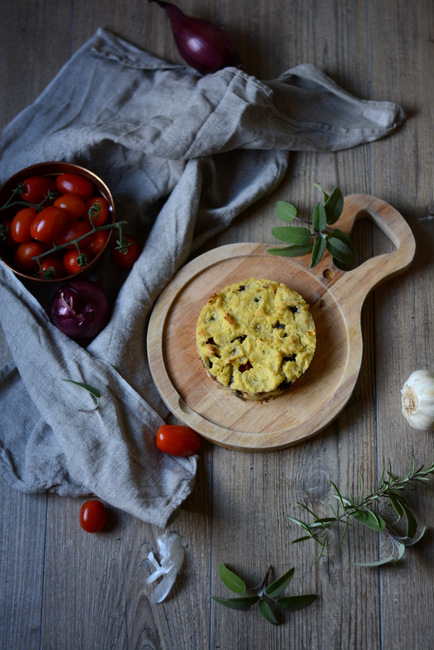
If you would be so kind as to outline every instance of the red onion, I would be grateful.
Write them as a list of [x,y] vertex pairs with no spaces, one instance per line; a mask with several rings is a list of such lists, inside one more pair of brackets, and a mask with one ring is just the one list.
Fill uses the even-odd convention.
[[97,335],[108,322],[110,315],[109,300],[104,290],[93,281],[81,279],[83,280],[74,280],[62,286],[57,292],[52,303],[51,316],[53,323],[70,338],[77,339],[89,339]]
[[241,67],[241,62],[232,42],[223,30],[208,20],[194,18],[186,15],[176,6],[168,2],[157,0],[148,0],[152,2],[156,2],[165,9],[170,19],[172,29],[176,44],[181,55],[188,64],[203,74],[214,72],[228,66]]

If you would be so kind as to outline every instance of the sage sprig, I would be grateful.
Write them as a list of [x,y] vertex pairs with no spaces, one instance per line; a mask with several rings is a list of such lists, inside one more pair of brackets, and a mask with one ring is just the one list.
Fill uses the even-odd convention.
[[311,222],[297,216],[297,210],[295,206],[285,201],[277,201],[275,208],[275,214],[282,221],[289,223],[296,221],[306,226],[286,226],[274,227],[271,232],[273,236],[284,242],[291,243],[290,246],[266,249],[273,255],[294,257],[311,253],[311,268],[315,267],[321,260],[326,250],[337,260],[346,265],[354,263],[354,246],[348,235],[341,230],[329,228],[336,223],[342,214],[344,202],[343,196],[339,188],[335,188],[329,196],[318,183],[314,185],[322,192],[325,202],[317,202],[313,212],[313,217]]
[[[332,515],[328,517],[320,517],[303,503],[298,504],[311,515],[312,520],[307,522],[291,517],[287,517],[290,521],[303,529],[307,534],[294,540],[292,544],[313,538],[322,548],[315,562],[320,559],[328,542],[328,535],[332,527],[336,524],[343,524],[343,531],[340,538],[339,549],[351,524],[355,520],[370,529],[387,536],[392,541],[392,553],[379,561],[354,563],[358,566],[371,567],[400,562],[407,548],[415,545],[423,536],[425,532],[424,525],[420,529],[404,494],[404,490],[409,487],[414,488],[421,484],[429,487],[429,478],[434,472],[434,464],[425,469],[423,465],[417,469],[413,458],[412,468],[404,477],[400,478],[392,472],[390,461],[388,470],[383,469],[381,476],[375,490],[365,497],[363,476],[361,476],[360,492],[357,496],[343,497],[335,483],[331,483],[336,492],[331,496],[337,500],[337,506],[330,505]],[[374,510],[374,506],[381,503],[391,505],[395,515],[394,521],[390,521]],[[399,524],[404,524],[405,534],[400,529]]]
[[219,573],[223,582],[233,593],[242,594],[236,597],[228,598],[211,597],[218,603],[226,607],[237,610],[245,611],[257,603],[261,615],[269,622],[278,626],[280,622],[274,610],[294,610],[308,606],[317,598],[317,594],[308,594],[297,596],[282,596],[284,591],[291,581],[294,574],[294,568],[290,569],[281,576],[270,582],[273,570],[270,565],[262,582],[256,587],[248,588],[244,580],[222,563],[219,563]]

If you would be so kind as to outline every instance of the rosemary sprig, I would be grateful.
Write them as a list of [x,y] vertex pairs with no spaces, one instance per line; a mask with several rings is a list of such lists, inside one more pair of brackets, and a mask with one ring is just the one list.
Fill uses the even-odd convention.
[[339,229],[329,227],[337,222],[341,215],[344,203],[343,196],[339,188],[335,188],[329,196],[318,183],[314,185],[323,193],[324,202],[317,202],[314,209],[312,223],[297,216],[297,210],[294,205],[284,201],[277,201],[275,208],[275,214],[282,221],[289,223],[295,220],[306,225],[304,227],[296,226],[283,226],[273,228],[271,232],[276,238],[292,245],[285,247],[266,249],[273,255],[294,257],[311,253],[311,268],[315,267],[320,261],[326,250],[341,263],[348,265],[354,263],[354,247],[348,235]]
[[[421,483],[429,487],[429,477],[434,474],[434,463],[429,467],[425,469],[423,465],[417,469],[413,458],[412,468],[402,479],[392,472],[390,461],[388,470],[383,469],[382,473],[376,488],[372,493],[364,496],[364,481],[362,476],[359,496],[343,497],[335,483],[331,483],[336,493],[332,495],[337,501],[337,507],[330,506],[332,515],[328,517],[320,517],[303,503],[298,504],[311,515],[312,520],[308,522],[291,517],[287,517],[290,521],[303,529],[307,534],[292,541],[292,544],[313,538],[322,548],[315,562],[319,560],[327,546],[329,530],[336,524],[343,524],[343,530],[340,540],[339,549],[342,544],[349,527],[353,519],[373,530],[386,535],[391,540],[393,548],[392,553],[387,557],[373,562],[355,563],[359,566],[378,566],[398,562],[403,556],[406,549],[416,544],[423,536],[425,532],[425,527],[419,528],[415,517],[411,510],[403,492],[408,487],[414,488]],[[396,520],[388,521],[372,509],[378,503],[385,503],[391,505],[396,514]],[[402,519],[405,523],[405,535],[401,534],[398,527]]]
[[293,610],[308,606],[318,597],[314,594],[308,594],[297,596],[281,596],[291,581],[294,574],[294,568],[290,569],[281,576],[270,582],[273,571],[270,565],[263,580],[257,587],[248,588],[244,580],[232,571],[224,563],[219,564],[219,573],[223,582],[233,593],[244,594],[234,598],[227,598],[211,597],[218,603],[228,608],[245,611],[257,603],[261,614],[267,621],[278,626],[280,622],[273,609],[286,610]]

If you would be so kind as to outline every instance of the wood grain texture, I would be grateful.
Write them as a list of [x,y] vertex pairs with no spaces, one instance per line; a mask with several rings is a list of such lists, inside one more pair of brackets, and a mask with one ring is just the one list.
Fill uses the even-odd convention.
[[[347,494],[358,491],[360,471],[371,488],[389,457],[396,472],[408,471],[412,452],[419,463],[434,462],[433,434],[413,432],[400,415],[400,387],[413,369],[434,366],[433,351],[433,157],[432,136],[434,85],[432,72],[434,8],[431,0],[392,0],[356,2],[340,0],[207,0],[184,0],[178,4],[188,13],[218,22],[236,39],[246,71],[268,80],[303,61],[315,64],[351,93],[365,99],[397,101],[407,110],[408,120],[391,138],[337,153],[292,153],[287,177],[278,190],[249,208],[228,230],[204,245],[197,255],[221,246],[251,241],[277,245],[269,232],[277,223],[273,211],[276,200],[288,200],[309,213],[317,198],[314,181],[329,189],[338,185],[346,196],[355,193],[373,195],[393,206],[406,219],[416,239],[416,258],[405,274],[389,279],[366,298],[360,315],[363,346],[360,371],[352,395],[340,415],[316,436],[290,448],[264,454],[232,451],[204,441],[195,489],[170,527],[188,540],[185,569],[168,601],[152,607],[144,591],[149,570],[145,557],[161,531],[116,511],[105,535],[84,535],[78,527],[79,501],[48,495],[29,495],[13,490],[1,476],[2,508],[0,583],[0,647],[11,649],[61,649],[152,648],[160,650],[224,649],[271,650],[278,648],[428,650],[434,646],[433,603],[433,492],[421,491],[410,495],[416,514],[430,529],[424,541],[406,554],[401,565],[378,571],[362,571],[352,563],[376,558],[380,548],[376,534],[355,525],[339,551],[334,544],[317,564],[312,565],[318,550],[312,542],[291,545],[300,532],[287,522],[287,515],[302,517],[298,500],[324,515],[328,513],[331,479]],[[155,54],[179,62],[166,14],[156,3],[128,0],[123,2],[18,0],[0,5],[2,103],[0,107],[1,128],[37,96],[63,64],[101,25]],[[288,593],[316,592],[320,597],[311,607],[284,615],[284,624],[276,628],[263,620],[257,611],[246,613],[229,611],[211,601],[210,595],[228,596],[218,574],[218,562],[224,561],[252,584],[260,582],[270,562],[278,575],[292,565],[297,569]],[[356,224],[358,263],[393,252],[394,246],[374,225],[362,220]]]

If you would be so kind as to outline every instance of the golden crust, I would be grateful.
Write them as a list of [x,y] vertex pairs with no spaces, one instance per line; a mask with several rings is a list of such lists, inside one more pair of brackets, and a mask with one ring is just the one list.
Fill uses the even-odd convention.
[[316,348],[316,334],[314,321],[306,301],[296,292],[280,282],[261,279],[250,279],[232,285],[212,295],[200,312],[196,332],[197,347],[203,364],[210,376],[227,389],[243,398],[260,400],[269,399],[283,392],[305,372],[311,363]]

